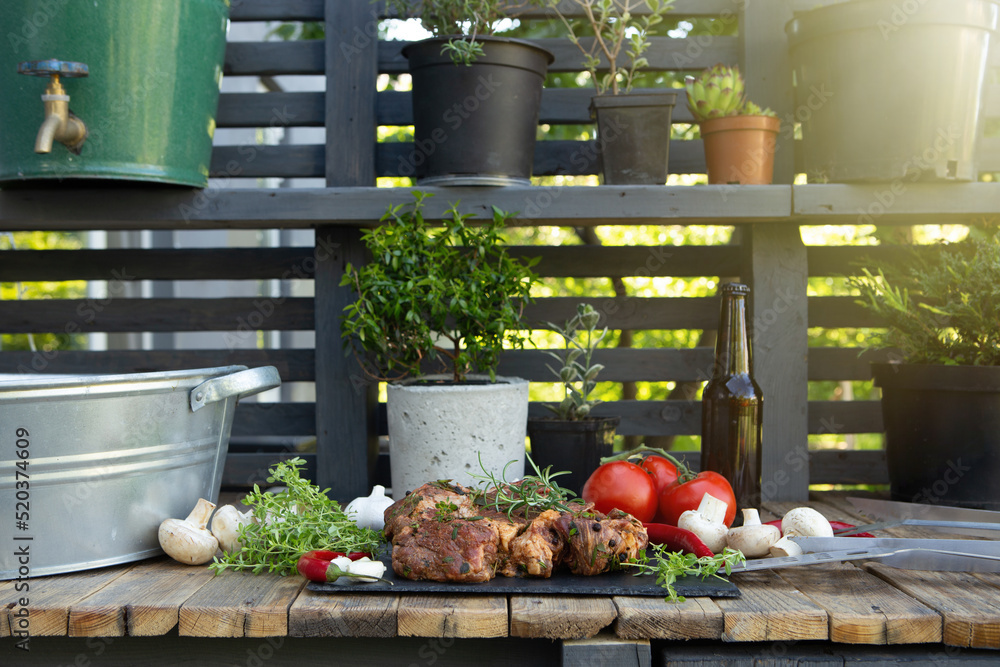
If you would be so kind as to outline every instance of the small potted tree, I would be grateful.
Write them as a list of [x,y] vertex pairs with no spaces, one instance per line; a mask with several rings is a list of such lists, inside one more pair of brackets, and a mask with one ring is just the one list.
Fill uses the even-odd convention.
[[530,185],[544,78],[554,57],[550,52],[528,41],[494,35],[504,20],[515,17],[520,10],[541,0],[515,2],[492,0],[389,0],[389,6],[403,15],[413,12],[433,37],[405,46],[402,53],[408,60],[413,83],[414,151],[402,160],[399,171],[401,176],[415,176],[420,185]]
[[600,464],[601,459],[612,454],[614,436],[620,417],[593,417],[590,411],[602,401],[590,397],[596,386],[596,378],[604,365],[593,363],[594,352],[607,335],[608,329],[596,330],[601,315],[590,304],[579,304],[576,315],[562,326],[547,324],[562,336],[565,346],[565,352],[550,351],[549,355],[561,363],[560,369],[548,366],[563,385],[564,397],[559,404],[546,406],[555,413],[555,418],[533,418],[527,421],[533,459],[541,469],[550,466],[555,470],[571,471],[560,480],[560,485],[579,494],[590,475]]
[[871,364],[875,383],[880,389],[892,497],[907,502],[935,503],[1000,510],[1000,492],[995,481],[1000,478],[1000,272],[1000,237],[993,231],[989,237],[946,247],[934,261],[916,255],[906,264],[882,265],[848,281],[861,294],[858,304],[885,319],[888,329],[879,343],[894,350],[892,363]]
[[502,228],[513,215],[494,208],[492,220],[473,224],[452,205],[437,230],[423,218],[422,205],[427,195],[416,191],[413,205],[389,207],[379,226],[362,233],[373,260],[362,266],[348,266],[341,284],[352,287],[358,299],[346,308],[340,327],[347,348],[357,353],[367,374],[375,380],[388,381],[387,406],[393,497],[398,498],[420,485],[440,478],[465,483],[467,472],[480,472],[480,458],[485,469],[500,475],[508,461],[517,461],[510,470],[519,477],[523,472],[528,401],[528,381],[496,376],[499,355],[504,346],[521,347],[527,338],[521,312],[537,279],[531,268],[536,260],[524,262],[509,256],[503,244]]
[[745,84],[739,69],[719,64],[706,70],[698,77],[688,76],[686,80],[689,109],[699,124],[705,152],[709,184],[746,184],[765,185],[772,183],[775,146],[780,127],[780,121],[771,109],[763,109],[745,98]]
[[[658,26],[674,0],[571,0],[567,3],[560,0],[546,0],[549,7],[562,21],[568,32],[570,41],[584,54],[584,65],[596,90],[591,102],[591,114],[596,122],[603,183],[615,185],[636,184],[664,184],[667,178],[672,114],[677,95],[675,91],[661,90],[633,91],[636,75],[649,64],[645,55]],[[571,19],[564,11],[567,6],[581,9],[584,19]]]

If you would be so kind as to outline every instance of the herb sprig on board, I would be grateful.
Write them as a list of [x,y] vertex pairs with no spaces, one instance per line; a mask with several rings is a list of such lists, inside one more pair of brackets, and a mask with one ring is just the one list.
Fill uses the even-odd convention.
[[673,586],[679,577],[691,575],[699,576],[704,580],[711,576],[722,578],[718,573],[721,569],[729,576],[734,565],[745,562],[745,558],[741,552],[727,547],[722,553],[698,558],[695,554],[668,551],[666,545],[652,545],[652,558],[643,552],[635,562],[627,562],[622,565],[637,568],[636,575],[649,574],[657,575],[656,583],[667,590],[666,600],[670,602],[683,602],[685,598],[678,595]]
[[483,488],[479,489],[473,502],[507,514],[509,519],[514,513],[523,512],[540,513],[549,509],[564,512],[577,512],[583,507],[575,499],[575,493],[558,485],[554,480],[556,476],[567,474],[569,471],[551,472],[551,465],[542,470],[535,464],[530,455],[526,455],[526,459],[536,474],[523,476],[520,480],[508,482],[506,478],[507,469],[514,461],[508,462],[498,480],[494,474],[486,470],[480,458],[480,466],[483,471],[482,475],[475,474],[471,475],[481,482]]
[[217,557],[209,567],[217,574],[228,569],[258,573],[268,571],[284,575],[295,573],[297,560],[305,552],[317,549],[348,552],[358,551],[372,553],[384,542],[380,531],[360,528],[343,511],[339,504],[327,496],[326,492],[300,476],[300,469],[306,462],[300,458],[294,458],[277,464],[269,470],[268,482],[283,485],[287,488],[277,493],[264,492],[256,485],[243,501],[252,511],[253,520],[240,527],[241,550]]

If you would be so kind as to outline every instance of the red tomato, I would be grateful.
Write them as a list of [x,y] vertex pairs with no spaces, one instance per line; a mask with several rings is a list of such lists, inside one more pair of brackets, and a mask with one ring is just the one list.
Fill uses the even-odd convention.
[[664,457],[654,455],[650,455],[645,457],[639,465],[652,477],[658,495],[662,489],[677,479],[678,473],[675,465]]
[[709,493],[713,496],[727,503],[728,508],[726,514],[725,521],[727,526],[732,524],[736,513],[736,500],[731,486],[725,477],[713,471],[703,471],[697,475],[695,479],[682,483],[675,481],[660,492],[659,497],[659,516],[663,522],[675,526],[680,516],[684,511],[697,509],[705,493]]
[[656,514],[658,503],[656,490],[653,480],[645,470],[634,464],[626,461],[615,461],[599,466],[586,482],[582,490],[583,499],[594,504],[598,511],[606,513],[615,508],[627,512],[642,522],[649,522]]

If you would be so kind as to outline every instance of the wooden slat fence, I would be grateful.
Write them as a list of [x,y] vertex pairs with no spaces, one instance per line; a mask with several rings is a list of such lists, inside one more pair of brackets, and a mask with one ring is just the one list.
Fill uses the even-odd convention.
[[[3,333],[82,331],[125,332],[233,331],[241,321],[263,331],[316,331],[316,349],[62,351],[55,353],[0,350],[0,372],[116,373],[232,364],[277,366],[285,382],[315,383],[316,403],[242,403],[234,427],[234,437],[263,436],[290,441],[316,437],[317,453],[308,460],[320,483],[344,499],[359,494],[375,477],[375,441],[384,408],[374,404],[371,388],[357,391],[357,370],[340,349],[339,314],[350,295],[338,285],[344,262],[364,260],[357,229],[376,223],[382,209],[402,195],[372,188],[378,176],[393,176],[413,144],[375,142],[376,126],[407,126],[412,120],[409,92],[376,91],[376,76],[405,72],[400,43],[364,39],[384,11],[366,0],[233,0],[233,21],[328,21],[325,41],[230,43],[224,72],[229,76],[328,75],[326,92],[226,93],[220,99],[219,128],[326,127],[326,145],[218,146],[213,154],[213,173],[238,178],[325,178],[327,190],[251,192],[218,189],[199,195],[158,192],[75,193],[65,200],[17,191],[0,196],[0,229],[25,227],[90,229],[224,227],[316,227],[317,247],[150,249],[4,252],[0,281],[111,280],[124,266],[128,281],[255,281],[297,278],[315,286],[315,297],[252,298],[115,298],[95,309],[87,300],[0,302]],[[553,204],[518,224],[557,225],[692,224],[739,225],[741,242],[733,245],[664,247],[608,246],[518,246],[515,255],[542,257],[536,271],[547,278],[738,277],[754,286],[755,360],[767,400],[765,478],[779,479],[806,450],[808,434],[878,433],[882,425],[878,401],[808,401],[808,382],[868,381],[868,364],[885,356],[852,348],[807,348],[807,329],[873,327],[881,324],[846,297],[808,297],[806,279],[850,273],[853,263],[869,254],[881,263],[905,250],[891,247],[804,247],[798,225],[863,223],[857,209],[872,202],[872,189],[843,186],[793,186],[793,150],[782,150],[774,187],[684,190],[665,206],[651,189],[538,188]],[[657,37],[649,58],[655,70],[694,70],[720,62],[741,63],[756,98],[773,99],[780,116],[791,112],[790,80],[772,73],[788,63],[782,28],[793,12],[815,6],[814,0],[776,0],[762,5],[726,0],[677,0],[675,14],[738,22],[739,36],[706,38]],[[592,296],[587,297],[615,330],[704,330],[716,326],[719,304],[715,297]],[[612,382],[700,382],[713,364],[711,348],[685,349],[606,349],[598,357],[607,367],[602,378]],[[809,469],[768,492],[777,500],[802,499],[812,483],[885,483],[882,451],[811,451]],[[621,434],[639,436],[698,435],[701,406],[686,400],[621,400],[600,405],[598,413],[622,415]],[[930,223],[936,214],[966,217],[992,210],[996,195],[946,207],[938,189],[920,187],[882,222],[905,223],[910,212]],[[590,90],[549,88],[544,93],[541,123],[552,125],[587,125]],[[571,158],[593,142],[541,140],[536,151],[536,175],[593,175],[593,166],[580,167]],[[231,454],[227,481],[238,486],[257,479],[279,452],[262,444],[261,452]],[[508,352],[500,371],[541,383],[551,379],[540,350]],[[507,197],[514,211],[538,201],[520,189],[489,193],[464,188],[460,198],[480,210]],[[704,173],[700,142],[672,141],[670,166],[673,173]],[[541,298],[527,313],[531,320],[560,321],[570,316],[580,298]],[[580,57],[566,40],[540,40],[558,55],[552,71],[580,71]],[[982,143],[984,171],[1000,170],[1000,144],[992,137]],[[692,121],[681,96],[674,122]],[[986,99],[996,109],[1000,89],[992,83]],[[346,59],[341,46],[355,48]]]

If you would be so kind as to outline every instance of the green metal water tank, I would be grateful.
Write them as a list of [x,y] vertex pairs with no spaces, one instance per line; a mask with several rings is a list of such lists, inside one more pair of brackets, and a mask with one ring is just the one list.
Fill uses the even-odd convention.
[[[97,179],[130,180],[204,187],[207,181],[228,25],[228,0],[5,0],[0,5],[0,109],[0,186],[37,183],[39,179]],[[80,119],[86,127],[83,143],[75,146],[73,137],[60,144],[59,106],[65,118],[68,95],[68,117]],[[43,122],[51,115],[50,127],[43,131]],[[70,137],[76,127],[65,130]]]

